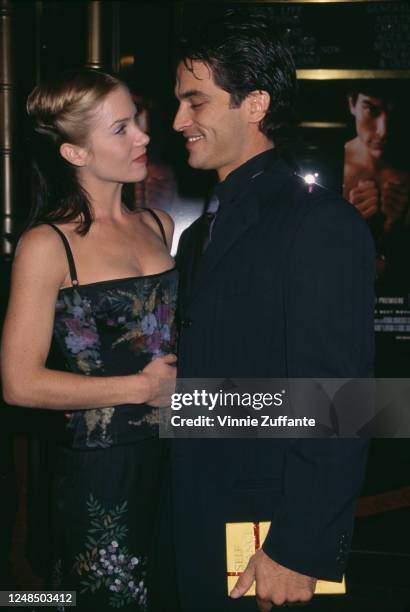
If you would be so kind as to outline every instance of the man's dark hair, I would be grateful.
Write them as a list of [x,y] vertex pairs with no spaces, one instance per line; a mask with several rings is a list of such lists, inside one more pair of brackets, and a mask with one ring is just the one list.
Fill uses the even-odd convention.
[[387,102],[404,103],[405,101],[408,105],[409,99],[409,94],[406,95],[406,86],[403,86],[403,83],[399,81],[385,80],[370,80],[368,81],[352,82],[348,88],[348,95],[352,97],[353,104],[356,104],[359,94],[367,96],[375,97]]
[[179,61],[183,61],[188,70],[193,70],[192,61],[201,61],[209,66],[216,84],[231,95],[231,107],[237,108],[252,91],[266,90],[270,95],[270,104],[266,115],[260,125],[261,130],[271,141],[279,129],[294,122],[293,106],[297,88],[295,66],[289,50],[280,38],[272,21],[267,15],[255,10],[234,10],[229,10],[221,17],[202,25],[181,41],[179,52]]

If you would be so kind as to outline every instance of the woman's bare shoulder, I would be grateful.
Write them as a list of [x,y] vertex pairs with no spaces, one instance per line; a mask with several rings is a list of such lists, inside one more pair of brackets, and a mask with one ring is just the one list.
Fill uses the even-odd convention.
[[164,227],[174,227],[174,222],[172,218],[168,213],[161,209],[157,208],[149,207],[151,208],[141,209],[141,212],[144,213],[144,217],[147,221],[155,223],[152,214],[147,211],[151,210],[160,220]]
[[62,244],[62,240],[55,230],[47,224],[42,224],[33,227],[25,231],[21,236],[17,244],[16,255],[21,252],[35,250],[37,254],[44,252],[46,253],[59,248]]
[[[174,229],[174,222],[171,216],[166,212],[161,209],[155,208],[150,208],[159,219],[164,229],[167,240],[168,245],[171,245]],[[157,222],[149,212],[145,211],[144,217],[147,224],[159,234],[160,232]]]
[[29,268],[36,273],[46,272],[54,277],[63,279],[66,273],[66,256],[64,246],[60,236],[48,224],[41,224],[25,231],[20,238],[16,248],[14,260],[14,267],[23,268]]

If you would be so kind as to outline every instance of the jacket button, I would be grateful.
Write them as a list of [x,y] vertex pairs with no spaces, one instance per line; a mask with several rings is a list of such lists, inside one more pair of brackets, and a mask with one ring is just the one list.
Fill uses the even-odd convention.
[[188,328],[192,326],[193,321],[191,319],[187,318],[185,320],[184,318],[181,322],[183,328]]

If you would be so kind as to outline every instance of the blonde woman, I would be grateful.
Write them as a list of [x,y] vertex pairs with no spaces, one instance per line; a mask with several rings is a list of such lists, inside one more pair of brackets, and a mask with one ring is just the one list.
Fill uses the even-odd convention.
[[[136,210],[121,197],[123,184],[144,180],[146,173],[146,148],[150,138],[139,128],[134,104],[124,83],[111,76],[91,69],[63,75],[59,80],[37,87],[29,96],[27,108],[33,123],[35,197],[29,228],[23,235],[16,249],[9,306],[2,341],[2,375],[5,400],[11,404],[60,411],[65,425],[65,441],[58,451],[55,470],[53,521],[54,574],[58,588],[76,590],[79,609],[146,609],[147,593],[146,574],[152,522],[157,501],[159,479],[164,453],[155,426],[161,401],[161,381],[175,379],[175,311],[177,275],[170,252],[174,224],[163,211]],[[66,364],[65,371],[48,369],[45,362],[53,342]]]

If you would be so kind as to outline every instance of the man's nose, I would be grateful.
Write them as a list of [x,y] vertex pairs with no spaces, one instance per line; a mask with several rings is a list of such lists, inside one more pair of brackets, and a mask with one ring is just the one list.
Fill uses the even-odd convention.
[[173,130],[180,132],[187,128],[191,126],[193,122],[190,116],[189,109],[182,104],[180,105],[174,119],[173,126]]
[[379,138],[384,138],[387,136],[388,128],[388,119],[387,114],[386,112],[382,112],[377,118],[377,122],[376,126],[377,130],[377,134]]

